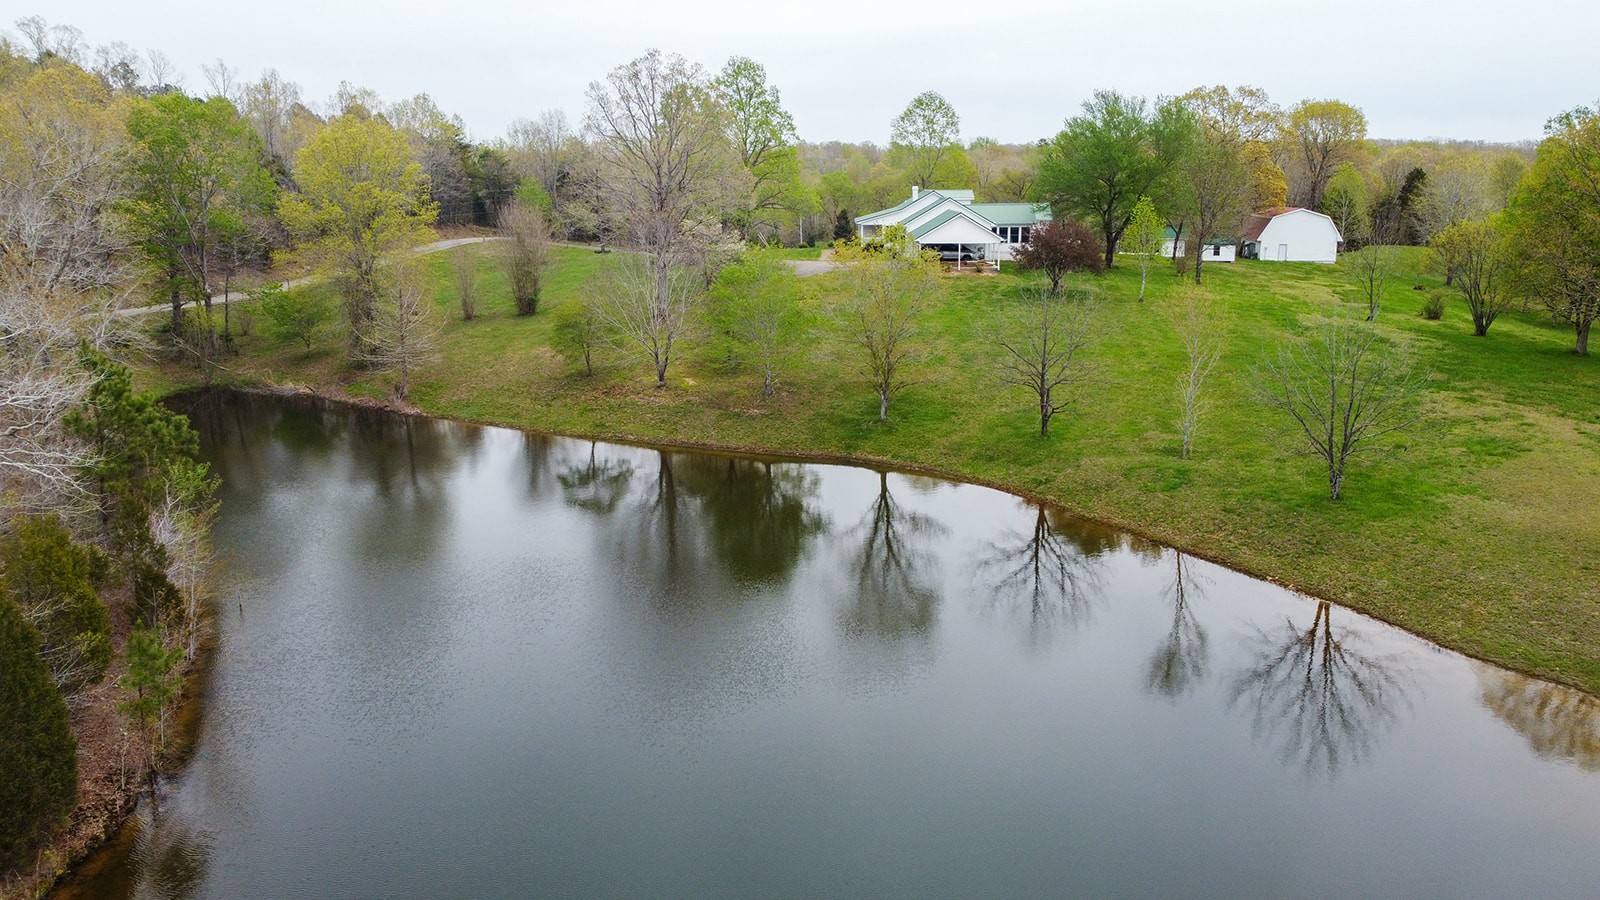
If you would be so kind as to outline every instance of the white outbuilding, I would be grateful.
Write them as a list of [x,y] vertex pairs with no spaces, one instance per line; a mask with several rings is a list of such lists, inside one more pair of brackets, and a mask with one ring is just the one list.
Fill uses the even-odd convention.
[[1304,208],[1290,207],[1259,212],[1251,216],[1242,239],[1243,254],[1245,258],[1277,261],[1335,263],[1342,236],[1331,218],[1325,214]]

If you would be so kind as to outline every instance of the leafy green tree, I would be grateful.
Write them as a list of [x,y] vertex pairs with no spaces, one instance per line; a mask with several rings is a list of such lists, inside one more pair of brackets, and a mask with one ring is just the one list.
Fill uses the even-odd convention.
[[1164,240],[1165,222],[1149,197],[1141,197],[1135,205],[1131,219],[1123,237],[1125,250],[1137,258],[1141,274],[1140,289],[1138,299],[1144,301],[1149,273],[1154,261],[1160,254]]
[[163,473],[172,459],[197,460],[199,439],[185,418],[133,389],[129,370],[102,354],[86,350],[82,364],[96,379],[83,405],[69,417],[68,427],[93,449],[95,462],[89,474],[99,490],[102,524],[109,529],[113,551],[129,559],[160,558],[148,525],[149,514],[164,494]]
[[1096,225],[1104,244],[1104,264],[1109,269],[1114,263],[1114,255],[1140,196],[1157,196],[1170,172],[1192,143],[1193,120],[1178,102],[1165,102],[1152,109],[1144,98],[1125,96],[1114,91],[1100,90],[1043,150],[1034,195],[1051,205],[1056,220],[1079,217]]
[[1290,110],[1281,137],[1297,166],[1291,195],[1296,205],[1319,210],[1330,178],[1343,163],[1351,161],[1366,141],[1367,119],[1359,109],[1337,100],[1304,100]]
[[51,681],[49,671],[39,652],[38,635],[11,601],[0,596],[0,774],[0,863],[0,873],[22,863],[43,831],[63,821],[72,808],[76,792],[76,747],[69,730],[66,705]]
[[258,138],[228,100],[219,96],[204,101],[168,92],[136,103],[128,115],[127,128],[133,143],[130,195],[119,207],[129,233],[161,295],[172,304],[172,330],[175,335],[182,330],[182,305],[191,302],[210,308],[214,273],[227,246],[247,230],[251,217],[271,208],[276,188],[262,161],[265,155]]
[[54,515],[14,519],[9,533],[0,538],[0,597],[15,603],[39,634],[39,652],[49,668],[52,681],[67,698],[102,677],[112,656],[109,616],[91,581],[91,553],[75,543],[66,528]]
[[286,290],[280,285],[272,284],[258,289],[251,294],[274,337],[282,341],[300,342],[306,350],[310,349],[317,336],[336,315],[331,298],[326,292],[315,288],[308,289]]
[[1506,239],[1505,230],[1499,216],[1464,222],[1448,226],[1429,242],[1438,265],[1453,276],[1451,280],[1466,302],[1474,324],[1474,335],[1484,336],[1495,319],[1512,305],[1513,297],[1510,284],[1515,255]]
[[739,364],[755,367],[762,375],[762,397],[771,397],[781,374],[798,358],[805,348],[803,340],[804,317],[799,304],[799,280],[792,267],[773,253],[750,252],[720,272],[709,297],[708,318],[730,358]]
[[1042,271],[1050,281],[1049,295],[1054,296],[1061,294],[1061,283],[1066,274],[1074,272],[1090,272],[1098,274],[1102,271],[1104,247],[1092,229],[1075,219],[1058,219],[1035,227],[1031,230],[1030,241],[1014,250],[1014,257],[1019,266],[1026,270]]
[[900,149],[907,161],[907,173],[914,184],[924,187],[936,187],[941,163],[959,148],[960,119],[953,106],[940,94],[934,91],[926,91],[916,97],[891,123],[891,150]]
[[331,278],[344,296],[344,311],[352,356],[362,360],[369,350],[361,339],[371,322],[380,291],[379,265],[384,257],[430,240],[438,209],[429,197],[428,181],[421,165],[414,159],[405,136],[381,119],[349,115],[336,118],[320,131],[296,154],[294,176],[300,190],[283,196],[278,212],[285,226],[300,244],[300,254]]
[[738,223],[746,239],[752,239],[758,227],[776,225],[787,217],[809,208],[813,199],[802,182],[799,154],[794,144],[797,138],[792,117],[782,104],[778,90],[768,82],[765,68],[753,59],[741,56],[730,58],[713,84],[729,112],[729,138],[749,174],[752,189],[747,209],[743,210]]
[[147,739],[150,750],[149,769],[155,772],[157,759],[164,746],[167,711],[181,689],[181,681],[177,668],[183,657],[182,648],[168,648],[158,632],[145,628],[137,628],[129,634],[125,654],[128,668],[122,682],[133,695],[118,707]]
[[585,295],[560,305],[556,309],[553,330],[553,340],[556,350],[572,360],[582,362],[585,376],[593,377],[595,356],[608,343],[604,318],[593,295]]
[[1576,334],[1575,353],[1587,356],[1590,329],[1600,314],[1600,113],[1583,106],[1555,117],[1546,125],[1546,134],[1535,159],[1523,177],[1511,208],[1513,239],[1524,257],[1519,278],[1523,292],[1538,298],[1557,320],[1571,324]]
[[1347,249],[1355,249],[1371,234],[1370,193],[1366,180],[1353,164],[1345,163],[1331,176],[1324,194],[1321,210],[1332,218],[1345,242]]

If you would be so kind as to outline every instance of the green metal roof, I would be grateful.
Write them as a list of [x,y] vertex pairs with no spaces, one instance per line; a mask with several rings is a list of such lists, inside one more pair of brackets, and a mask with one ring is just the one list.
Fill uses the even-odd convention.
[[[915,228],[911,232],[913,238],[919,241],[926,235],[930,234],[954,219],[963,218],[970,222],[973,226],[988,232],[990,228],[978,221],[974,221],[973,217],[967,214],[966,206],[961,208],[948,210],[929,221]],[[998,242],[999,238],[995,236],[993,241]]]
[[972,203],[969,208],[999,226],[1031,226],[1039,222],[1051,220],[1051,215],[1048,206],[1042,204],[1014,203]]
[[950,199],[969,204],[975,193],[970,190],[938,189],[921,190],[918,195],[892,207],[856,217],[855,221],[859,223],[904,210],[916,203],[926,198],[935,197],[942,199]]
[[962,213],[958,210],[949,210],[930,221],[912,230],[911,234],[914,238],[918,239],[940,227],[954,218],[960,217]]
[[[1230,246],[1236,243],[1235,239],[1230,237],[1218,236],[1208,239],[1205,243],[1206,246]],[[1173,227],[1168,226],[1163,229],[1163,240],[1168,241],[1176,240],[1177,234]],[[1186,241],[1192,240],[1192,233],[1183,239]]]

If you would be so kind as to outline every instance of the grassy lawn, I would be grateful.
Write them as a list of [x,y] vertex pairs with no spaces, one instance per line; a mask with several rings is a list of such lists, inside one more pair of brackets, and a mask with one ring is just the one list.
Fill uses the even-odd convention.
[[[789,374],[773,402],[761,402],[758,379],[687,355],[669,371],[670,389],[656,392],[647,364],[613,357],[592,380],[551,350],[551,309],[578,296],[604,260],[585,250],[563,249],[539,316],[516,318],[503,279],[485,256],[479,318],[461,322],[444,256],[428,258],[444,326],[442,355],[412,387],[413,403],[428,413],[573,434],[718,445],[803,454],[841,454],[926,468],[1045,497],[1075,511],[1363,611],[1475,656],[1600,693],[1600,360],[1574,357],[1571,331],[1530,312],[1503,316],[1487,338],[1473,338],[1464,306],[1452,297],[1442,322],[1417,316],[1425,294],[1411,285],[1439,286],[1419,250],[1404,257],[1409,270],[1387,293],[1380,326],[1411,343],[1429,380],[1428,417],[1390,453],[1352,462],[1343,501],[1329,502],[1320,461],[1296,452],[1277,421],[1249,399],[1248,372],[1261,355],[1318,314],[1363,312],[1337,267],[1247,261],[1205,269],[1214,310],[1226,322],[1227,348],[1207,390],[1212,404],[1190,461],[1178,459],[1176,379],[1184,356],[1166,314],[1176,281],[1168,267],[1153,273],[1148,301],[1137,303],[1138,274],[1130,262],[1101,279],[1103,333],[1093,349],[1099,379],[1041,441],[1028,394],[997,384],[985,335],[997,309],[1017,302],[1034,280],[1017,274],[950,277],[948,296],[924,323],[928,349],[917,384],[895,401],[888,425],[876,423],[876,399],[821,314],[849,278],[844,271],[803,280],[805,299],[815,318],[815,349],[806,365]],[[229,363],[228,379],[244,383],[302,384],[377,398],[388,393],[386,377],[353,375],[343,364],[339,336],[330,332],[309,352],[271,342],[256,330]],[[146,374],[161,387],[192,383],[193,373],[172,369]]]

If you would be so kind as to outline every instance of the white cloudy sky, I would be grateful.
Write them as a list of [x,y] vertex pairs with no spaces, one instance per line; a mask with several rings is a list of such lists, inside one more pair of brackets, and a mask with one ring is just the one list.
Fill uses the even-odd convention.
[[35,14],[80,28],[91,45],[117,40],[163,51],[182,69],[191,90],[204,87],[199,65],[219,56],[252,78],[269,65],[301,84],[308,99],[326,99],[342,79],[374,89],[387,100],[428,91],[444,109],[462,115],[475,139],[497,137],[511,120],[558,107],[580,123],[586,84],[653,46],[717,68],[732,54],[764,62],[805,139],[887,142],[889,120],[916,94],[932,88],[947,96],[961,114],[963,135],[1024,142],[1053,134],[1094,88],[1109,87],[1136,94],[1178,93],[1200,84],[1253,84],[1286,105],[1306,97],[1340,98],[1365,110],[1374,138],[1442,137],[1504,141],[1536,139],[1549,116],[1600,97],[1593,58],[1600,6],[1591,0],[1426,0],[1365,0],[1196,3],[1192,0],[1045,0],[818,3],[601,0],[507,3],[344,0],[274,0],[251,4],[187,0],[22,0],[8,18]]

